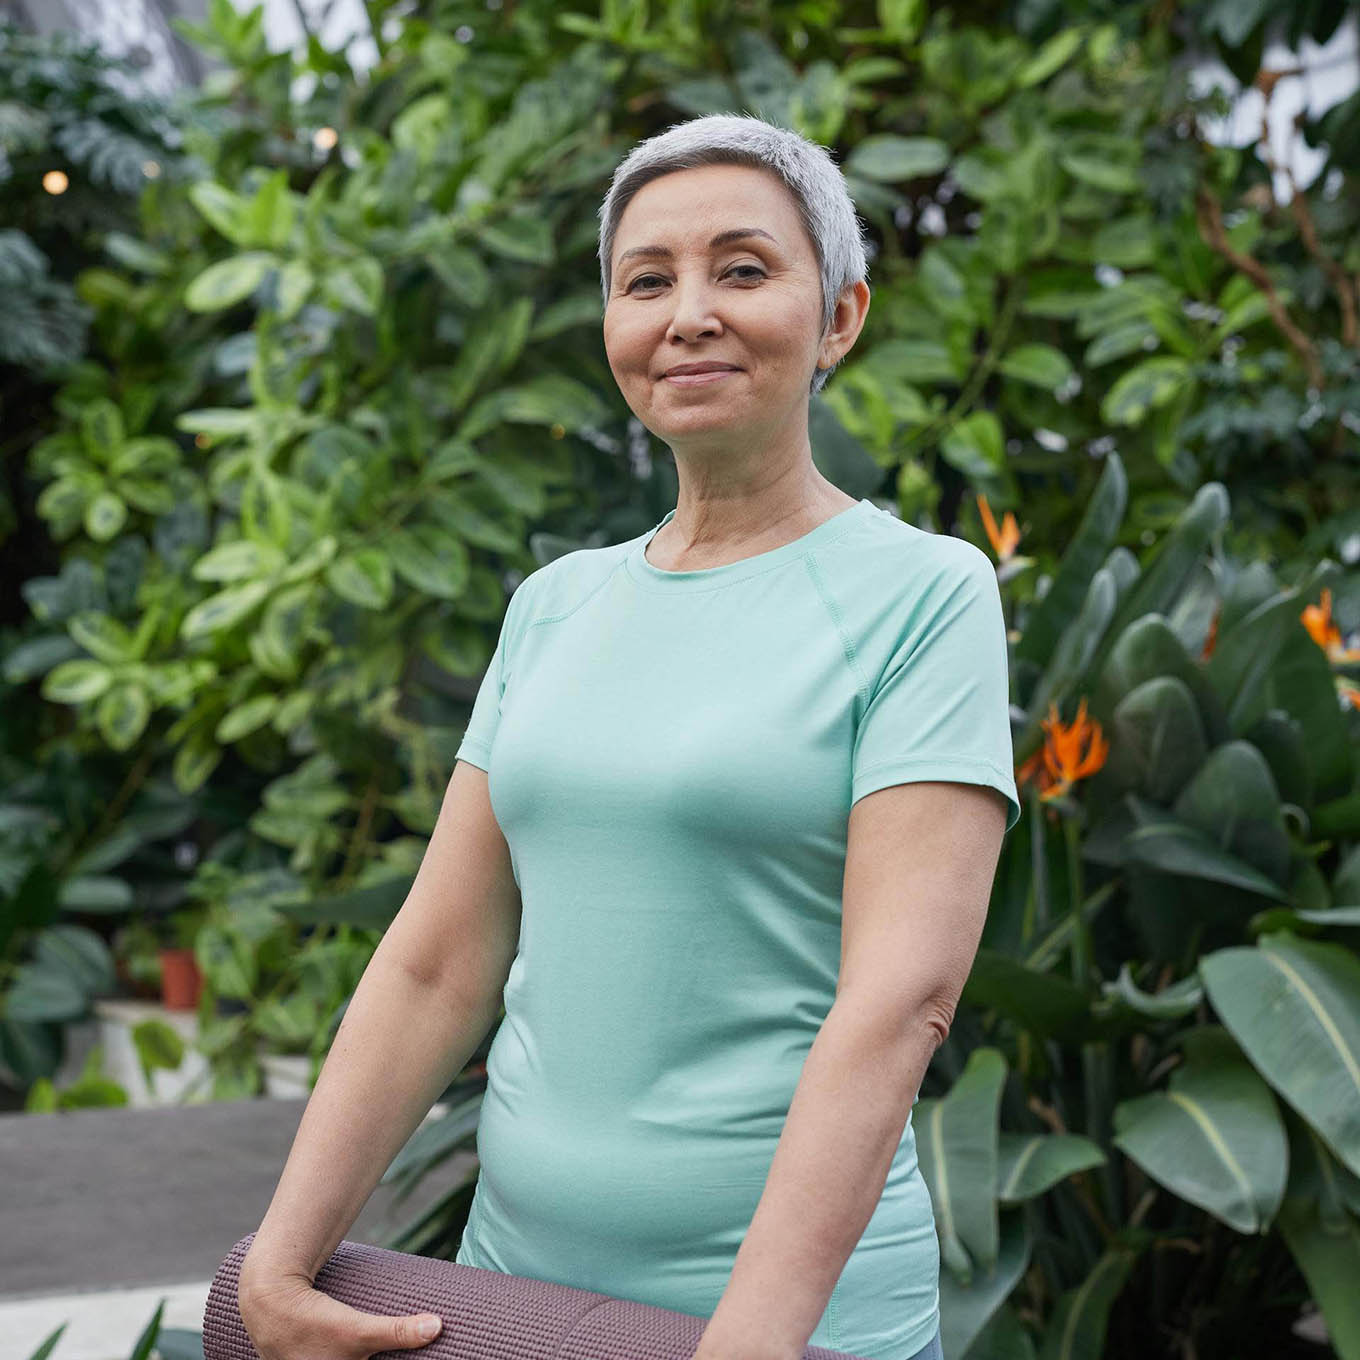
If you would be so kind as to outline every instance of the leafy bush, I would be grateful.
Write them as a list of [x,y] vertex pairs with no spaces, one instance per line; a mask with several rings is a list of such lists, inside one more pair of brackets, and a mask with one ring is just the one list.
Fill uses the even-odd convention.
[[[1356,100],[1302,130],[1329,150],[1319,182],[1281,206],[1260,158],[1207,144],[1176,59],[1196,34],[1157,25],[1161,7],[1021,4],[1007,23],[909,4],[602,6],[598,18],[535,0],[496,10],[447,2],[386,29],[372,4],[380,59],[364,83],[313,40],[303,60],[266,51],[259,18],[216,0],[196,37],[225,61],[184,129],[196,175],[158,177],[141,194],[139,231],[77,279],[92,318],[92,354],[69,368],[27,466],[60,567],[23,582],[33,619],[4,673],[65,714],[64,760],[118,759],[128,775],[98,840],[52,873],[25,844],[25,928],[89,901],[122,912],[145,891],[160,837],[193,833],[193,879],[176,890],[209,911],[198,940],[217,1095],[255,1091],[259,1036],[321,1054],[368,951],[409,890],[506,598],[523,573],[563,551],[632,537],[672,503],[675,470],[618,399],[601,342],[595,213],[612,168],[637,139],[684,117],[742,107],[833,145],[873,238],[873,306],[859,344],[809,415],[818,466],[853,495],[893,494],[905,519],[992,545],[1011,614],[1013,737],[1028,815],[1004,848],[985,937],[950,1038],[928,1073],[914,1123],[940,1226],[947,1354],[1143,1355],[1176,1346],[1206,1358],[1280,1344],[1311,1293],[1340,1356],[1360,1357],[1360,1314],[1344,1285],[1360,1268],[1360,988],[1357,983],[1357,766],[1355,438]],[[475,1138],[480,1070],[473,1066],[451,1086],[449,1115],[419,1129],[386,1177],[408,1185]],[[41,1073],[63,1015],[12,1007],[0,1019],[0,1054],[23,1082]],[[452,1256],[472,1191],[464,1181],[389,1245]],[[1267,16],[1226,32],[1221,6],[1190,14],[1254,78]],[[1289,30],[1324,39],[1337,20],[1315,7]],[[1167,1270],[1174,1251],[1197,1258],[1193,1274]]]

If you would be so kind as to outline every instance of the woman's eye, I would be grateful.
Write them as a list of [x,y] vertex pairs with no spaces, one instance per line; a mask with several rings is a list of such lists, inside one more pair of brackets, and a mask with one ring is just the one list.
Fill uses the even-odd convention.
[[[759,278],[765,277],[764,272],[759,266],[748,264],[741,264],[732,267],[726,272],[730,274],[740,270],[751,270]],[[640,284],[644,284],[648,280],[660,279],[658,275],[643,275],[633,280],[626,291],[631,292]]]

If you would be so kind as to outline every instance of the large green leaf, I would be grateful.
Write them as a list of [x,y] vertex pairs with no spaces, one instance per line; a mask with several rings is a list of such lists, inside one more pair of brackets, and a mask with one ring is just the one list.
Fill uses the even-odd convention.
[[191,202],[218,232],[237,245],[247,245],[248,227],[248,204],[240,195],[215,181],[201,180],[188,187],[187,194]]
[[978,950],[961,996],[963,1004],[998,1011],[1032,1034],[1078,1042],[1099,1037],[1103,1028],[1092,1018],[1087,997],[1075,984],[1062,977],[1028,968],[1021,962],[995,950],[984,948]]
[[1283,1205],[1277,1219],[1280,1232],[1306,1281],[1310,1295],[1321,1311],[1333,1352],[1341,1360],[1360,1360],[1360,1291],[1355,1287],[1360,1275],[1360,1222],[1354,1217],[1344,1218],[1338,1227],[1322,1223],[1316,1207],[1301,1204],[1290,1198]]
[[34,961],[57,972],[64,972],[76,986],[89,995],[112,993],[117,987],[113,957],[104,938],[88,927],[69,923],[49,926],[38,934],[33,947]]
[[1221,949],[1202,958],[1198,966],[1213,1007],[1262,1076],[1316,1129],[1337,1157],[1354,1174],[1360,1175],[1360,957],[1335,943],[1303,940],[1287,932],[1261,936],[1257,946]]
[[1188,692],[1202,727],[1205,744],[1213,748],[1229,740],[1232,734],[1220,700],[1203,669],[1188,653],[1185,643],[1162,614],[1151,613],[1134,620],[1123,629],[1108,652],[1091,691],[1090,711],[1103,721],[1116,710],[1121,701],[1144,684],[1158,678],[1173,679]]
[[1140,184],[1136,169],[1110,160],[1103,156],[1087,152],[1070,151],[1060,153],[1058,159],[1061,167],[1078,180],[1112,193],[1130,193],[1138,191]]
[[1065,620],[1061,635],[1031,693],[1029,701],[1029,719],[1022,733],[1015,737],[1016,756],[1023,759],[1033,750],[1040,733],[1040,723],[1049,717],[1049,707],[1080,688],[1084,677],[1093,666],[1119,603],[1117,578],[1109,560],[1083,583],[1084,596],[1078,613]]
[[385,284],[382,266],[378,260],[366,253],[339,261],[321,276],[320,286],[323,297],[338,310],[348,310],[367,316],[376,315],[381,302]]
[[1240,1233],[1266,1233],[1283,1199],[1288,1162],[1286,1131],[1274,1095],[1224,1032],[1214,1027],[1186,1034],[1187,1062],[1171,1072],[1168,1093],[1156,1092],[1120,1102],[1114,1109],[1115,1144],[1151,1177],[1177,1195],[1211,1213]]
[[467,583],[467,550],[465,544],[450,531],[438,525],[413,523],[392,533],[384,542],[384,547],[397,573],[410,584],[430,595],[444,599],[455,599],[461,594]]
[[330,897],[316,898],[300,903],[281,903],[274,909],[300,924],[324,924],[347,925],[362,929],[386,929],[399,911],[411,889],[414,877],[399,874],[368,886]]
[[1207,756],[1207,740],[1195,697],[1177,676],[1161,675],[1140,684],[1116,704],[1106,735],[1112,749],[1102,774],[1109,787],[1120,791],[1135,790],[1158,804],[1168,804],[1178,795]]
[[1279,901],[1288,901],[1288,892],[1249,863],[1222,849],[1198,830],[1169,817],[1159,818],[1130,831],[1124,842],[1124,855],[1129,863],[1169,874],[1222,884]]
[[1064,1293],[1059,1300],[1049,1323],[1039,1360],[1102,1360],[1107,1353],[1106,1338],[1110,1309],[1132,1270],[1139,1252],[1133,1247],[1118,1241],[1111,1245],[1097,1262],[1081,1285]]
[[[1297,635],[1312,642],[1300,620],[1305,605],[1317,582],[1317,573],[1300,584],[1274,593],[1242,617],[1221,628],[1206,672],[1224,704],[1233,732],[1242,734],[1276,705],[1281,681],[1275,670],[1276,660]],[[1291,707],[1305,701],[1297,691],[1287,699]],[[1324,750],[1315,747],[1316,759],[1326,759]],[[1337,708],[1333,692],[1332,707]]]
[[941,439],[941,452],[946,460],[971,480],[985,481],[998,475],[1004,466],[1004,437],[1000,423],[994,413],[988,410],[977,410],[955,423]]
[[266,581],[251,581],[244,584],[230,587],[208,597],[191,608],[186,614],[181,624],[180,635],[186,641],[231,627],[251,614],[269,593],[272,586]]
[[497,390],[476,401],[457,430],[457,437],[470,442],[503,422],[550,426],[559,425],[569,432],[598,424],[606,419],[608,412],[599,396],[583,383],[562,373],[545,374],[521,384]]
[[1144,361],[1122,374],[1111,387],[1101,404],[1101,416],[1107,423],[1118,425],[1139,425],[1151,411],[1173,399],[1192,375],[1188,360],[1177,356],[1157,356]]
[[239,302],[254,292],[270,270],[278,264],[276,257],[268,252],[253,251],[242,253],[211,265],[193,279],[185,290],[184,304],[190,311],[207,312],[222,310]]
[[962,1072],[945,1098],[919,1098],[912,1113],[920,1168],[931,1195],[942,1259],[947,1267],[965,1284],[971,1281],[975,1270],[992,1271],[998,1260],[997,1177],[997,1119],[1006,1070],[1005,1059],[997,1049],[981,1048],[973,1050]]
[[1133,980],[1129,961],[1121,963],[1118,978],[1113,982],[1107,981],[1102,984],[1104,1010],[1111,1013],[1119,1006],[1142,1018],[1156,1020],[1176,1020],[1192,1014],[1203,1001],[1203,987],[1197,975],[1184,978],[1152,994],[1142,991]]
[[1023,635],[1016,645],[1016,658],[1037,663],[1051,655],[1059,638],[1081,608],[1094,575],[1115,542],[1127,507],[1128,481],[1123,462],[1114,451],[1107,456],[1098,481],[1089,498],[1080,521],[1064,551],[1048,592],[1032,606]]
[[1074,25],[1062,28],[1051,38],[1022,66],[1015,79],[1017,87],[1026,88],[1041,83],[1065,65],[1075,54],[1086,38],[1086,32],[1079,26]]
[[1175,801],[1173,810],[1182,821],[1197,827],[1220,846],[1247,861],[1283,887],[1289,883],[1292,849],[1281,811],[1281,799],[1263,755],[1250,743],[1234,739],[1214,748]]
[[1060,1181],[1077,1172],[1104,1164],[1107,1159],[1099,1145],[1084,1136],[1073,1134],[1022,1134],[1002,1131],[999,1136],[998,1161],[998,1197],[1002,1204],[1017,1204],[1041,1195]]
[[24,963],[16,968],[4,1000],[5,1019],[16,1022],[42,1022],[58,1024],[77,1020],[88,1013],[90,1004],[88,995],[67,970],[35,963]]
[[942,1351],[948,1357],[971,1356],[970,1348],[1005,1304],[1030,1264],[1032,1243],[1026,1210],[1010,1209],[999,1213],[999,1247],[995,1266],[989,1271],[977,1270],[969,1284],[961,1284],[949,1270],[940,1270],[938,1281]]
[[[1214,535],[1229,518],[1230,504],[1226,489],[1220,482],[1209,482],[1199,487],[1191,501],[1159,544],[1136,582],[1121,598],[1113,631],[1115,635],[1138,618],[1150,612],[1172,617],[1193,573],[1201,569],[1205,553]],[[1112,644],[1107,640],[1096,664],[1103,664],[1104,654]]]
[[867,178],[883,182],[895,182],[939,173],[947,166],[950,152],[946,143],[931,137],[906,137],[889,134],[872,134],[857,140],[846,164],[848,169]]
[[368,547],[343,555],[330,564],[326,570],[326,581],[338,596],[365,609],[378,610],[385,609],[392,599],[394,583],[391,561],[379,547]]
[[1022,344],[1010,351],[999,360],[997,367],[1005,375],[1051,392],[1063,386],[1073,376],[1072,364],[1061,351],[1049,345],[1038,343]]

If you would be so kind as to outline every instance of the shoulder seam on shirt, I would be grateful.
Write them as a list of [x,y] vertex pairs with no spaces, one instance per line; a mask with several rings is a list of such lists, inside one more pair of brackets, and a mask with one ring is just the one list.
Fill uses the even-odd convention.
[[802,560],[817,593],[829,615],[841,642],[842,654],[859,694],[862,707],[867,707],[870,698],[869,687],[858,661],[856,644],[847,632],[839,607],[831,597],[814,550],[803,555]]
[[621,555],[617,561],[604,573],[600,580],[578,601],[570,607],[555,614],[543,615],[529,620],[525,625],[524,632],[539,624],[560,621],[578,610],[606,585],[623,565],[625,558]]

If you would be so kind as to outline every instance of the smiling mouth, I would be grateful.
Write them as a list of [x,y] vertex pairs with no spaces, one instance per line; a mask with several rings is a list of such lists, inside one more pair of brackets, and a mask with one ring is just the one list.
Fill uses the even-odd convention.
[[682,373],[674,374],[670,373],[663,375],[665,381],[681,386],[692,386],[699,385],[733,376],[742,370],[736,369],[724,369],[695,373]]

